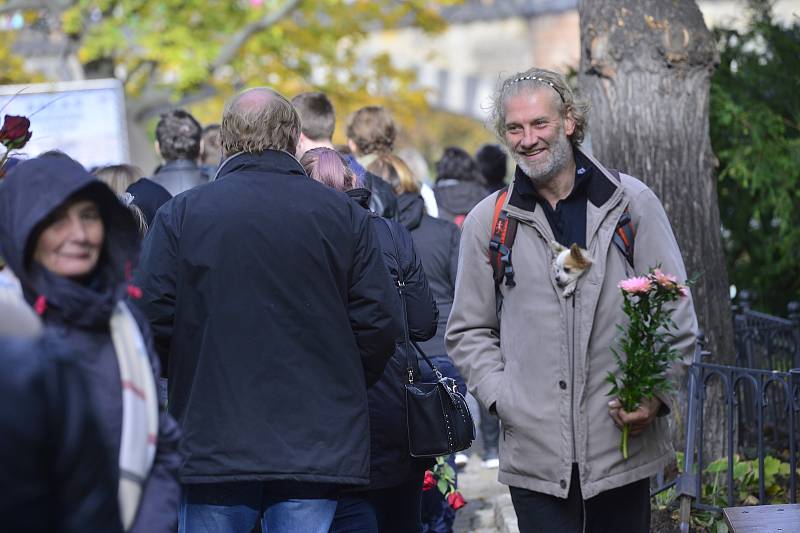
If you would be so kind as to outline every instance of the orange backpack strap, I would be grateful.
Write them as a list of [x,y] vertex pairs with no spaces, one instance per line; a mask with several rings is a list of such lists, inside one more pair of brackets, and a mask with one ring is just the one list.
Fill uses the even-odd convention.
[[505,284],[509,287],[515,287],[513,266],[511,260],[511,250],[516,235],[517,225],[517,220],[509,217],[503,209],[504,204],[508,194],[508,187],[501,189],[496,198],[492,227],[492,235],[489,247],[489,256],[493,271],[494,282],[497,288],[505,278]]

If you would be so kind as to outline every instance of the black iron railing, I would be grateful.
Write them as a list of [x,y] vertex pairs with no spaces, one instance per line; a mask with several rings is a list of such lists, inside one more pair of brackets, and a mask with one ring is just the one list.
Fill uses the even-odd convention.
[[[702,340],[697,345],[689,374],[688,393],[689,397],[686,421],[686,441],[682,472],[674,482],[659,489],[655,494],[674,485],[676,496],[680,499],[681,517],[681,532],[689,531],[690,507],[703,510],[719,510],[721,506],[738,506],[735,476],[738,453],[744,451],[736,434],[744,430],[753,435],[752,449],[746,450],[748,458],[757,464],[757,499],[760,504],[770,503],[765,480],[765,460],[771,450],[788,460],[786,498],[791,503],[797,503],[798,479],[798,427],[800,423],[800,368],[783,371],[721,365],[704,362],[709,354],[703,350]],[[709,392],[714,384],[713,390],[721,396],[724,409],[725,453],[723,460],[728,464],[718,472],[723,473],[724,502],[715,499],[707,500],[703,490],[704,474],[711,461],[704,456],[706,431],[706,415]],[[785,422],[786,426],[768,432],[771,419]],[[753,428],[742,428],[742,419],[753,423]],[[771,442],[767,441],[766,434],[772,434]]]

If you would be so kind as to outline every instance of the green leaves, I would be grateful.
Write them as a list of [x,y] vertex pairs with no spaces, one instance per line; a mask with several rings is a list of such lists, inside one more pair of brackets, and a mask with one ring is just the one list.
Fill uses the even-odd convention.
[[[627,328],[619,327],[622,334],[618,342],[619,350],[611,349],[619,370],[617,374],[609,372],[605,380],[611,384],[609,395],[617,397],[625,411],[630,412],[636,410],[642,400],[652,398],[657,391],[666,392],[673,387],[666,377],[666,373],[671,363],[679,358],[680,354],[671,347],[670,342],[675,325],[671,318],[673,309],[669,304],[681,298],[685,287],[677,282],[674,277],[663,273],[657,267],[652,269],[646,278],[634,278],[620,282],[623,299],[623,311],[629,320]],[[627,426],[621,441],[623,455],[627,460]]]
[[788,301],[800,298],[800,279],[795,274],[800,255],[800,190],[797,186],[800,171],[800,72],[794,66],[800,53],[800,23],[796,18],[789,27],[782,27],[772,20],[769,2],[754,2],[750,20],[745,30],[718,29],[714,32],[720,53],[720,64],[712,80],[710,119],[710,130],[713,147],[719,161],[718,192],[730,281],[741,289],[754,289],[759,296],[757,306],[768,312],[784,314]]

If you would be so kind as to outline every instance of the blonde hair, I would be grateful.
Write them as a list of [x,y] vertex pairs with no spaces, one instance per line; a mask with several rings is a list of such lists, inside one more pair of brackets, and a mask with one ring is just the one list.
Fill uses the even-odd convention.
[[134,183],[143,176],[143,171],[134,165],[122,164],[117,165],[111,165],[94,170],[94,175],[101,181],[105,183],[118,195],[125,193],[128,187]]
[[544,87],[549,87],[554,93],[554,100],[557,104],[561,118],[571,117],[575,123],[575,130],[569,137],[573,146],[579,146],[583,141],[588,124],[589,103],[577,97],[563,76],[555,72],[538,68],[532,68],[527,71],[515,74],[503,81],[493,98],[490,119],[493,129],[500,140],[505,142],[506,124],[506,103],[509,98],[520,94]]
[[391,154],[384,154],[377,157],[367,168],[368,171],[380,177],[392,186],[396,194],[411,193],[420,193],[420,185],[408,166],[402,159],[395,155]]

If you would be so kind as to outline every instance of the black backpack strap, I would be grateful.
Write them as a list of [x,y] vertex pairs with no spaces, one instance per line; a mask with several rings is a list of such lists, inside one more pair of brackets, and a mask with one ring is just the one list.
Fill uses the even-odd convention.
[[496,197],[493,220],[492,235],[489,246],[489,256],[493,271],[493,275],[496,286],[500,285],[504,278],[507,287],[515,287],[513,264],[512,263],[511,252],[517,229],[517,220],[508,216],[502,208],[508,193],[508,187],[503,187]]

